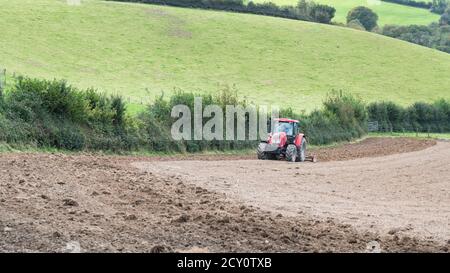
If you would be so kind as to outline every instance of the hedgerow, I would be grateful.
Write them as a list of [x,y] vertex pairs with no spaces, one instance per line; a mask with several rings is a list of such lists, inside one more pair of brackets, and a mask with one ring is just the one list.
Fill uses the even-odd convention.
[[297,6],[279,6],[269,1],[262,3],[255,3],[251,1],[245,4],[243,0],[110,0],[108,1],[130,2],[152,4],[173,6],[180,7],[217,10],[263,15],[299,20],[309,21],[329,24],[334,16],[336,11],[334,7],[301,0]]
[[[227,88],[214,95],[178,91],[169,97],[160,96],[149,105],[146,110],[136,116],[129,116],[126,112],[126,103],[118,96],[110,96],[97,92],[93,89],[80,90],[69,85],[64,81],[52,81],[18,77],[13,85],[0,95],[0,142],[18,146],[52,147],[67,150],[83,150],[123,152],[140,150],[154,152],[198,152],[208,150],[228,150],[254,148],[258,140],[173,140],[171,133],[171,127],[178,117],[171,117],[173,107],[180,104],[185,105],[194,113],[194,98],[202,98],[202,111],[209,105],[218,105],[225,119],[227,105],[246,107],[250,105],[248,101],[239,99],[236,90]],[[307,136],[310,143],[319,145],[359,138],[367,133],[367,121],[378,121],[381,130],[390,131],[450,132],[450,103],[444,100],[433,103],[416,103],[408,107],[402,107],[390,102],[371,103],[367,105],[357,98],[347,94],[333,92],[324,102],[322,109],[308,114],[303,113],[299,114],[290,109],[281,109],[280,116],[298,119],[302,130]],[[249,115],[244,116],[245,134],[248,139]],[[235,133],[237,128],[237,115],[234,119]],[[211,118],[201,119],[203,126]],[[268,136],[264,133],[259,138],[264,139]]]

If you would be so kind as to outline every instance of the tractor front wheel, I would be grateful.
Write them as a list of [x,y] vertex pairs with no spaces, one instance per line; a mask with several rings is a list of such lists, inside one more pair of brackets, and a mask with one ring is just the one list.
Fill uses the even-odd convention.
[[297,156],[297,147],[295,145],[291,144],[286,148],[286,160],[292,162],[296,162]]
[[261,160],[265,160],[268,159],[267,155],[265,151],[265,149],[266,143],[261,143],[258,145],[257,152],[257,158]]

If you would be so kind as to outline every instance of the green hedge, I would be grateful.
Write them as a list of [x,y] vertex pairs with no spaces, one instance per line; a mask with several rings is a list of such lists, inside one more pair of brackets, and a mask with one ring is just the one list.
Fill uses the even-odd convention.
[[291,117],[300,120],[301,129],[308,138],[309,143],[317,145],[329,144],[334,142],[347,141],[364,136],[367,132],[367,120],[368,116],[365,104],[359,99],[348,94],[333,92],[324,102],[323,109],[314,111],[307,115],[298,115],[291,109],[285,109],[279,114],[284,117]]
[[[332,93],[324,103],[323,110],[315,111],[308,115],[303,115],[297,114],[291,109],[281,109],[280,116],[298,119],[303,132],[307,135],[310,143],[319,145],[349,140],[363,136],[367,131],[367,112],[364,103],[360,100],[352,96],[339,93]],[[212,149],[219,150],[250,148],[254,147],[258,141],[185,141],[176,144],[167,141],[170,131],[170,127],[174,121],[174,119],[169,118],[172,107],[179,104],[188,105],[193,114],[194,97],[198,96],[202,97],[203,105],[213,104],[220,105],[225,114],[225,105],[239,105],[246,106],[248,102],[239,100],[235,92],[231,90],[224,90],[216,96],[206,95],[198,95],[191,93],[178,92],[166,100],[162,97],[156,100],[140,118],[146,120],[145,124],[150,124],[149,128],[154,134],[152,139],[158,143],[158,147],[166,149],[173,146],[175,150],[183,149],[190,152]],[[267,136],[259,136],[264,139]],[[151,128],[159,128],[156,130]]]
[[419,102],[407,107],[403,107],[391,102],[383,102],[373,103],[368,106],[369,120],[378,122],[380,131],[385,131],[402,132],[406,131],[417,132],[432,132],[437,133],[450,132],[450,102],[443,100],[439,100],[433,103],[425,103]]
[[[219,105],[225,115],[227,105],[248,107],[248,101],[238,99],[236,90],[226,89],[214,95],[200,95],[180,91],[167,98],[160,96],[146,110],[135,117],[126,115],[126,104],[120,97],[101,94],[92,89],[80,90],[67,85],[64,81],[50,81],[19,77],[13,86],[7,89],[0,97],[0,141],[19,146],[52,147],[67,150],[106,150],[116,152],[130,151],[187,152],[198,152],[208,150],[222,150],[254,148],[258,142],[253,140],[239,141],[173,140],[171,136],[171,127],[176,118],[171,118],[171,111],[174,105],[185,104],[194,114],[194,98],[201,96],[204,107],[212,104]],[[367,106],[359,99],[342,93],[332,93],[324,102],[322,110],[317,110],[309,114],[297,114],[291,109],[281,109],[280,116],[299,119],[302,131],[307,135],[310,143],[319,145],[342,141],[346,141],[363,136],[367,131],[367,120],[380,122],[382,130],[401,131],[450,132],[450,103],[442,99],[432,104],[416,103],[409,107],[402,107],[390,102],[373,103]],[[249,120],[247,115],[245,126],[248,128]],[[210,119],[204,118],[203,125]],[[261,138],[266,138],[266,133]]]
[[[140,114],[138,118],[144,125],[148,137],[148,141],[151,145],[151,149],[162,151],[168,150],[177,151],[198,152],[208,150],[219,150],[223,151],[233,149],[243,149],[256,147],[257,141],[230,141],[224,140],[220,141],[216,140],[210,141],[203,140],[190,140],[176,141],[172,140],[170,131],[173,123],[176,119],[171,117],[171,109],[177,105],[187,105],[194,116],[194,99],[198,97],[202,98],[203,111],[205,106],[214,104],[220,106],[224,114],[226,113],[226,105],[237,105],[246,106],[248,102],[239,100],[235,91],[229,89],[225,89],[214,96],[210,95],[198,94],[179,91],[167,99],[162,96],[155,100],[148,108],[145,112]],[[203,125],[210,119],[204,118]],[[248,123],[246,123],[246,131],[248,128]],[[192,131],[192,139],[193,139],[193,129]]]
[[420,8],[429,9],[431,9],[433,5],[434,4],[430,1],[425,2],[425,1],[404,0],[382,0],[383,2],[387,2],[399,4],[409,6]]
[[316,4],[312,2],[308,2],[301,0],[297,6],[279,6],[269,1],[262,3],[255,3],[251,1],[246,5],[243,0],[110,0],[108,1],[130,2],[151,4],[175,6],[178,7],[194,8],[218,10],[237,12],[271,16],[299,20],[310,21],[329,24],[334,16],[336,11],[335,8],[326,5]]
[[53,147],[70,150],[92,149],[97,150],[114,150],[138,148],[138,143],[135,139],[138,134],[138,128],[133,128],[132,123],[127,121],[125,114],[125,104],[120,97],[111,97],[97,93],[94,89],[79,90],[68,85],[63,81],[51,81],[17,77],[14,85],[1,97],[0,118],[0,141],[19,144],[30,144],[40,147]]

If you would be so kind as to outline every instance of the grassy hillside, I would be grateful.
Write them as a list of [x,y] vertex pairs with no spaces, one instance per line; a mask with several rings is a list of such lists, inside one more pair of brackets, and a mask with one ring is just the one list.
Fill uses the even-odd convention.
[[359,95],[368,101],[387,99],[406,104],[419,100],[429,101],[441,97],[450,99],[450,55],[430,49],[377,35],[345,28],[270,17],[158,6],[84,0],[82,6],[67,6],[64,1],[44,0],[1,0],[0,21],[2,37],[0,41],[0,67],[6,67],[10,73],[15,72],[35,77],[52,78],[66,78],[71,83],[83,88],[93,86],[112,93],[118,93],[135,103],[146,102],[162,92],[171,93],[176,88],[192,91],[214,92],[226,85],[235,85],[240,94],[257,103],[270,103],[308,110],[318,107],[328,92],[333,89],[341,89]]
[[[435,22],[439,20],[439,15],[432,13],[425,9],[412,7],[374,0],[315,0],[315,2],[329,5],[336,8],[336,15],[333,21],[345,23],[348,11],[357,6],[367,6],[374,10],[379,16],[379,25],[392,24],[407,25],[412,24],[427,25],[432,22]],[[295,5],[299,0],[252,0],[255,2],[272,2],[281,5]]]

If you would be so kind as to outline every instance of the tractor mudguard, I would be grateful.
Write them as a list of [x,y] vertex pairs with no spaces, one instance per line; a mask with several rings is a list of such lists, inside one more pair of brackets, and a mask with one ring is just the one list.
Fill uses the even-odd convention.
[[301,133],[297,135],[294,141],[294,144],[298,147],[300,147],[302,143],[303,137],[304,139],[304,134],[301,134]]

